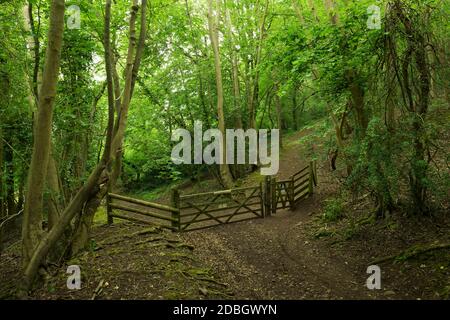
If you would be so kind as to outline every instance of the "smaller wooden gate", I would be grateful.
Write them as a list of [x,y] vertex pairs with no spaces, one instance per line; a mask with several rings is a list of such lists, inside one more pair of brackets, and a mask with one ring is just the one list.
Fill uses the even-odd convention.
[[314,186],[317,186],[317,179],[316,162],[312,160],[309,165],[305,167],[290,177],[289,179],[278,181],[274,178],[270,179],[271,186],[270,190],[271,198],[270,208],[271,206],[271,213],[275,213],[280,209],[287,209],[294,210],[300,201],[313,194],[314,190]]
[[272,204],[272,213],[276,213],[277,209],[291,209],[293,202],[293,181],[292,179],[277,181],[276,179],[272,179],[273,191],[272,195],[273,199]]

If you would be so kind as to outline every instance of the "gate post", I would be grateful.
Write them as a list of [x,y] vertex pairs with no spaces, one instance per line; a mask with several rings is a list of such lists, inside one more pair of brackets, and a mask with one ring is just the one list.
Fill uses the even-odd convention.
[[290,210],[293,211],[295,210],[295,198],[294,193],[295,189],[294,176],[293,177],[292,175],[291,180],[289,183],[289,196],[290,206]]
[[314,160],[314,183],[317,188],[318,183],[317,170],[317,160]]
[[265,176],[264,189],[263,201],[264,203],[264,217],[272,215],[271,214],[271,201],[272,197],[271,192],[272,194],[271,181],[271,177],[269,176]]
[[112,212],[112,209],[110,205],[111,203],[111,198],[108,191],[106,198],[107,214],[107,224],[109,225],[113,224],[113,217],[111,216]]
[[172,211],[171,213],[172,219],[174,219],[175,220],[171,222],[173,230],[174,231],[180,231],[180,204],[180,195],[178,190],[174,188],[172,189],[171,190],[171,203],[172,207],[176,208],[178,211]]
[[259,187],[260,201],[261,217],[264,218],[265,218],[265,198],[265,185],[263,188],[263,184],[264,183],[260,182]]
[[277,203],[278,199],[277,194],[278,190],[277,189],[277,180],[275,176],[271,179],[271,201],[272,213],[275,214],[276,214],[277,208]]

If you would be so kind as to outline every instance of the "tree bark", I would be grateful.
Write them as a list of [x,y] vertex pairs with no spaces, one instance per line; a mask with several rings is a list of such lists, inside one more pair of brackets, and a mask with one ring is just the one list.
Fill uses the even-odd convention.
[[268,14],[269,2],[270,1],[266,0],[263,14],[261,22],[259,28],[259,34],[258,43],[256,49],[255,60],[253,64],[252,69],[255,73],[253,80],[253,85],[250,98],[249,105],[249,128],[256,128],[256,118],[257,108],[259,100],[259,75],[260,75],[258,67],[262,57],[262,49],[263,43],[265,36],[266,31],[265,27],[267,15]]
[[231,17],[228,8],[225,12],[226,17],[225,17],[227,29],[227,33],[230,42],[231,62],[232,71],[233,95],[234,109],[234,113],[236,128],[242,128],[242,123],[241,96],[239,78],[239,69],[238,61],[232,29]]
[[278,89],[279,91],[278,83],[275,87],[275,103],[277,118],[277,127],[280,131],[279,138],[279,144],[281,148],[282,146],[282,136],[281,132],[282,128],[282,120],[283,122],[282,115],[282,105],[281,100],[278,94]]
[[111,179],[112,186],[114,186],[120,176],[122,165],[123,143],[128,116],[129,107],[135,84],[143,52],[146,36],[146,27],[147,29],[146,18],[147,0],[143,0],[141,5],[142,9],[139,41],[136,48],[136,30],[135,26],[136,22],[137,14],[139,7],[137,0],[133,0],[131,11],[129,27],[129,41],[128,48],[125,71],[124,70],[125,79],[117,124],[112,144],[113,169]]
[[15,181],[14,177],[15,173],[14,162],[13,147],[14,143],[12,139],[13,136],[10,132],[5,138],[7,146],[4,151],[5,174],[6,196],[6,204],[7,212],[8,216],[14,215],[16,213],[15,192]]
[[40,239],[42,234],[42,221],[43,199],[44,186],[47,172],[51,139],[51,130],[53,115],[53,109],[59,72],[60,59],[64,25],[64,17],[65,5],[64,0],[53,0],[51,4],[50,17],[50,22],[44,70],[38,106],[36,126],[31,163],[29,170],[28,180],[22,230],[23,254],[23,267],[25,270],[28,266],[36,246]]
[[225,162],[226,156],[226,139],[225,122],[223,105],[224,101],[222,78],[221,63],[218,39],[218,24],[220,17],[220,2],[217,0],[216,7],[216,20],[213,16],[213,0],[208,0],[208,19],[209,33],[212,47],[214,54],[217,94],[217,111],[218,115],[219,129],[222,133],[223,139],[221,154],[221,162],[220,166],[221,182],[225,188],[230,188],[233,184],[233,180],[228,166]]
[[[233,112],[234,116],[234,123],[236,129],[243,129],[242,115],[241,96],[239,76],[239,71],[238,56],[232,31],[232,26],[230,13],[227,7],[225,10],[225,16],[227,33],[230,43],[231,65],[231,72],[233,87],[233,98],[234,108]],[[233,175],[235,178],[239,178],[243,176],[245,172],[245,165],[236,164],[230,167],[233,169]]]
[[293,128],[296,132],[298,129],[298,112],[297,99],[297,95],[298,89],[296,85],[293,90],[292,99],[292,112],[293,124]]
[[47,185],[49,192],[47,200],[48,220],[48,230],[51,230],[58,220],[60,216],[61,208],[60,198],[61,196],[59,186],[58,172],[56,162],[53,157],[50,150],[50,155],[48,163],[47,174],[47,178],[46,176]]
[[[405,29],[407,40],[406,58],[403,62],[403,74],[404,88],[409,101],[408,110],[412,116],[412,126],[414,153],[411,161],[410,180],[410,186],[413,203],[413,212],[420,214],[424,214],[427,210],[426,204],[427,196],[427,187],[425,182],[427,175],[428,165],[425,159],[426,145],[425,121],[429,105],[431,86],[431,79],[429,62],[427,58],[426,48],[428,43],[422,30],[414,25],[401,1],[397,0],[394,3],[395,13]],[[410,68],[413,62],[418,72],[418,78],[411,80],[418,83],[418,87],[415,92],[416,98],[413,97],[413,91],[410,85]]]

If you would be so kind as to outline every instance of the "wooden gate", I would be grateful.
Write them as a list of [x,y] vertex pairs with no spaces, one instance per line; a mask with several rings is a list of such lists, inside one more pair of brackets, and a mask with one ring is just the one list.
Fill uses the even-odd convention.
[[310,164],[292,176],[293,193],[292,197],[293,201],[292,209],[295,209],[298,203],[305,198],[312,195],[314,191],[314,187],[317,186],[317,178],[316,161],[311,161]]
[[273,189],[272,198],[273,196],[272,207],[272,213],[276,213],[277,209],[292,209],[293,205],[293,180],[291,179],[278,181],[275,179],[272,180]]
[[310,164],[299,171],[286,180],[277,181],[276,178],[272,178],[270,191],[271,195],[271,213],[275,213],[280,209],[287,209],[294,210],[299,202],[307,197],[312,195],[314,190],[314,186],[317,186],[317,181],[316,162],[311,160]]
[[196,230],[223,224],[226,224],[264,217],[264,202],[262,188],[262,183],[258,186],[232,189],[212,192],[178,196],[179,201],[175,200],[180,211],[179,231],[185,231]]

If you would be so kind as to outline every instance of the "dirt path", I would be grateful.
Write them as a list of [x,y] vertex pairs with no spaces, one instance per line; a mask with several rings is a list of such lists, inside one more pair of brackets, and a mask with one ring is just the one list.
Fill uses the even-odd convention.
[[211,266],[218,272],[231,287],[238,298],[262,299],[336,299],[369,298],[367,290],[364,286],[363,277],[357,278],[345,263],[325,255],[309,241],[307,236],[301,232],[301,226],[310,219],[307,213],[309,209],[314,210],[314,199],[309,199],[303,203],[303,208],[294,212],[283,212],[269,218],[214,228],[204,231],[187,233],[183,235],[184,240],[196,247],[196,253],[202,261]]
[[[211,267],[224,278],[238,298],[261,299],[357,299],[371,298],[371,292],[365,287],[366,271],[354,270],[345,262],[328,250],[322,250],[313,243],[304,228],[329,192],[319,186],[313,197],[304,200],[295,211],[281,210],[271,217],[194,232],[182,234],[182,239],[195,247],[198,258]],[[303,161],[297,143],[302,133],[286,138],[278,178],[285,179],[306,165]]]

